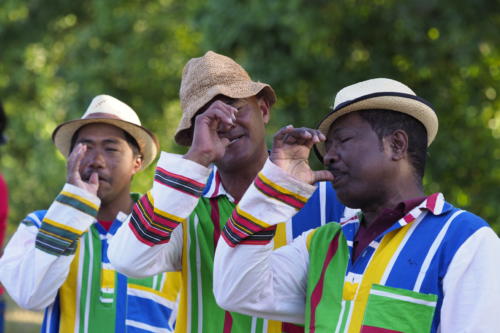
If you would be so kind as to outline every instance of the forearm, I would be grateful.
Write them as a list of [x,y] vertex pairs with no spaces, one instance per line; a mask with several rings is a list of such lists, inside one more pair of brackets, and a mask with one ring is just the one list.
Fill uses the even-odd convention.
[[152,190],[145,195],[135,204],[131,215],[127,223],[119,229],[116,235],[111,239],[108,250],[108,257],[115,268],[119,271],[130,276],[139,277],[150,276],[159,272],[179,270],[181,266],[182,242],[182,225],[195,208],[211,170],[177,155],[163,152],[157,166]]
[[219,305],[225,309],[266,318],[298,323],[304,322],[305,290],[308,260],[308,255],[303,235],[293,243],[274,251],[269,233],[276,224],[287,220],[297,212],[314,190],[313,186],[297,182],[268,161],[263,169],[238,205],[223,231],[223,239],[220,239],[216,251],[214,267],[214,294]]
[[35,248],[35,241],[37,230],[26,230],[29,229],[22,224],[7,245],[3,256],[0,262],[0,278],[1,282],[13,300],[21,307],[31,310],[42,310],[53,302],[57,294],[59,288],[66,278],[68,273],[70,264],[74,256],[55,256],[44,252]]
[[42,309],[52,303],[60,287],[67,277],[70,264],[73,259],[79,239],[94,221],[100,202],[98,198],[67,183],[63,189],[44,216],[41,222],[36,215],[30,214],[20,226],[10,241],[0,262],[0,279],[13,299],[23,307],[31,309]]

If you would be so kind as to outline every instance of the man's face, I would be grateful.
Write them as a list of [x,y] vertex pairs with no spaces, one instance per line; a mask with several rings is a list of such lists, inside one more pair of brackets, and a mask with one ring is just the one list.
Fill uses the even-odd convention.
[[114,126],[106,124],[91,124],[83,127],[79,130],[75,145],[81,143],[87,145],[87,150],[80,164],[79,170],[81,177],[84,181],[88,181],[90,176],[93,172],[97,172],[99,177],[99,186],[97,195],[104,203],[111,202],[125,191],[129,192],[129,186],[132,177],[140,168],[142,164],[142,160],[139,156],[135,156],[131,147],[126,140],[122,130]]
[[324,157],[325,167],[331,171],[334,176],[332,183],[340,200],[349,207],[365,209],[384,200],[390,190],[390,180],[395,171],[395,164],[391,163],[391,159],[386,141],[381,142],[369,123],[362,119],[356,111],[343,116],[336,120],[329,129],[326,142],[326,153]]
[[223,132],[219,132],[219,136],[228,138],[230,142],[222,159],[215,161],[216,165],[222,170],[235,170],[247,167],[253,163],[259,163],[263,155],[267,154],[267,150],[265,142],[265,126],[269,120],[269,109],[265,101],[254,96],[254,97],[239,99],[230,99],[222,97],[222,101],[235,107],[238,111],[236,118],[235,125],[231,130]]

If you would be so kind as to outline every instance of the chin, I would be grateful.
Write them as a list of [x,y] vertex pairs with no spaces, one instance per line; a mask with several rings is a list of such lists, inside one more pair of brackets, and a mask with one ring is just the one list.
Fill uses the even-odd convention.
[[100,187],[97,192],[97,197],[103,201],[103,202],[106,201],[106,200],[109,195],[109,191]]
[[359,209],[361,206],[359,199],[357,200],[353,198],[351,194],[347,193],[341,191],[336,189],[336,193],[338,198],[341,203],[350,208],[357,209]]
[[238,155],[239,154],[231,154],[228,156],[224,156],[224,158],[217,162],[216,163],[217,167],[222,170],[232,171],[238,169],[244,168],[247,166],[251,163],[247,157],[242,154]]

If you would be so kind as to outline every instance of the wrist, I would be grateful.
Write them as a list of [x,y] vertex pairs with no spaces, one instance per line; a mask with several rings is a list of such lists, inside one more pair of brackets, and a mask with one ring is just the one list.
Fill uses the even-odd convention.
[[211,158],[209,154],[203,153],[198,152],[189,150],[183,157],[185,159],[190,160],[203,166],[208,167],[213,162],[213,158]]

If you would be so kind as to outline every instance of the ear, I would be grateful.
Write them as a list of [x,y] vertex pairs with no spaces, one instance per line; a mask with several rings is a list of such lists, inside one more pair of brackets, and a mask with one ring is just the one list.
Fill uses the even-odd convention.
[[134,158],[133,162],[132,175],[135,175],[141,168],[143,164],[143,159],[142,155],[138,154],[133,157]]
[[407,133],[403,130],[398,129],[394,131],[391,135],[387,137],[392,160],[399,160],[403,159],[407,155],[408,145],[408,137]]
[[264,123],[266,124],[269,122],[270,118],[270,105],[266,98],[261,97],[260,99],[259,97],[257,102],[260,110],[261,110],[263,118]]

